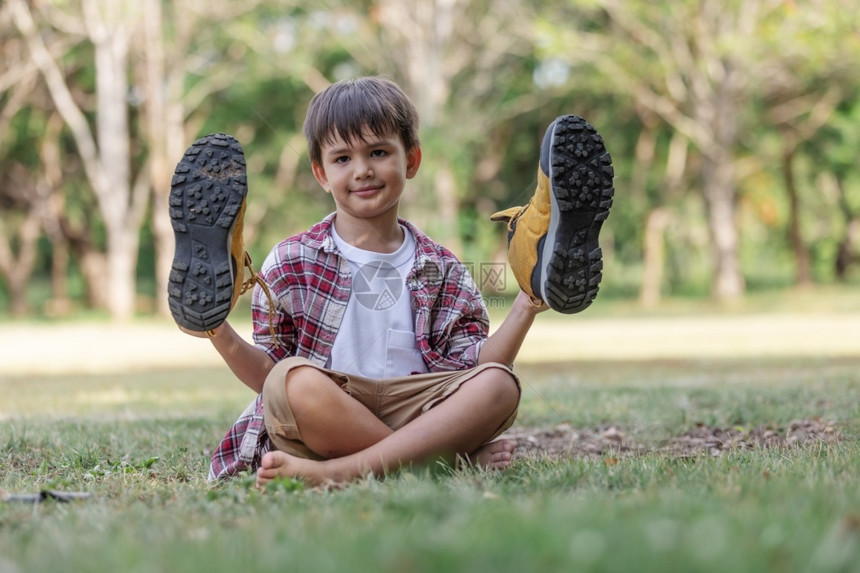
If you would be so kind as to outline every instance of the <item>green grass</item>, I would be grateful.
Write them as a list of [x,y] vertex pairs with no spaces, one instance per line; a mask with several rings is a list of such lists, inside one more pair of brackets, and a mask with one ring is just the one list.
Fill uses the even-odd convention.
[[210,452],[251,396],[225,369],[174,370],[118,375],[0,377],[0,488],[12,493],[50,488],[91,492],[91,499],[74,503],[0,504],[0,571],[371,571],[376,572],[471,571],[769,571],[860,572],[860,358],[823,359],[791,358],[762,360],[599,361],[522,367],[525,388],[519,425],[549,427],[564,422],[583,429],[614,422],[642,443],[658,444],[700,423],[724,427],[789,424],[792,420],[818,417],[836,425],[841,440],[802,448],[745,450],[712,456],[677,457],[656,451],[642,455],[521,460],[501,476],[431,467],[408,470],[382,481],[365,480],[338,491],[319,491],[287,480],[260,494],[246,478],[212,487],[205,481]]

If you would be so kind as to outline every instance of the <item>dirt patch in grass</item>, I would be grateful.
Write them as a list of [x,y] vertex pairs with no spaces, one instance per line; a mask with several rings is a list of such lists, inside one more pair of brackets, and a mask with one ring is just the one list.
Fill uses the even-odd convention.
[[639,455],[651,452],[659,452],[682,458],[706,455],[717,457],[726,452],[757,448],[780,448],[805,447],[836,442],[840,438],[837,424],[816,419],[796,420],[784,426],[758,426],[750,428],[736,427],[729,428],[711,427],[701,424],[679,435],[657,444],[648,444],[638,441],[635,434],[615,425],[609,425],[590,428],[575,428],[568,424],[561,424],[551,428],[516,428],[508,431],[504,437],[515,440],[517,444],[514,457],[601,457],[614,454]]

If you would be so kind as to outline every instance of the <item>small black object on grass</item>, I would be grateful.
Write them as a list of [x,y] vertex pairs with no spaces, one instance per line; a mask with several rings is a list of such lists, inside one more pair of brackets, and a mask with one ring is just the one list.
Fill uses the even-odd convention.
[[61,502],[67,502],[87,499],[91,497],[91,494],[87,492],[66,492],[51,490],[42,490],[37,493],[9,494],[0,489],[0,501],[7,503],[19,502],[24,503],[40,503],[49,500],[53,500]]

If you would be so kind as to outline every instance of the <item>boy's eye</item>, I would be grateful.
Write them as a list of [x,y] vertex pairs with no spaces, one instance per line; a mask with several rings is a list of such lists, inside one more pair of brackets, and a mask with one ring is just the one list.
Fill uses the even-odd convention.
[[371,152],[371,157],[382,157],[386,155],[386,151],[382,149],[376,149]]
[[336,163],[343,163],[348,161],[349,160],[349,156],[342,155],[344,156],[339,156],[334,159],[335,164]]

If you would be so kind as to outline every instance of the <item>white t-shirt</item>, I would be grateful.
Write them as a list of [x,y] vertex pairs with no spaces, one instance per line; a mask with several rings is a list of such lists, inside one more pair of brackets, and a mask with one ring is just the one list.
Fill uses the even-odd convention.
[[328,368],[375,379],[403,376],[428,372],[416,343],[413,312],[410,293],[405,284],[406,277],[413,265],[416,251],[415,237],[402,225],[404,242],[394,253],[380,253],[359,249],[345,242],[332,227],[332,236],[337,247],[349,263],[352,279],[352,287],[341,325],[334,342]]

